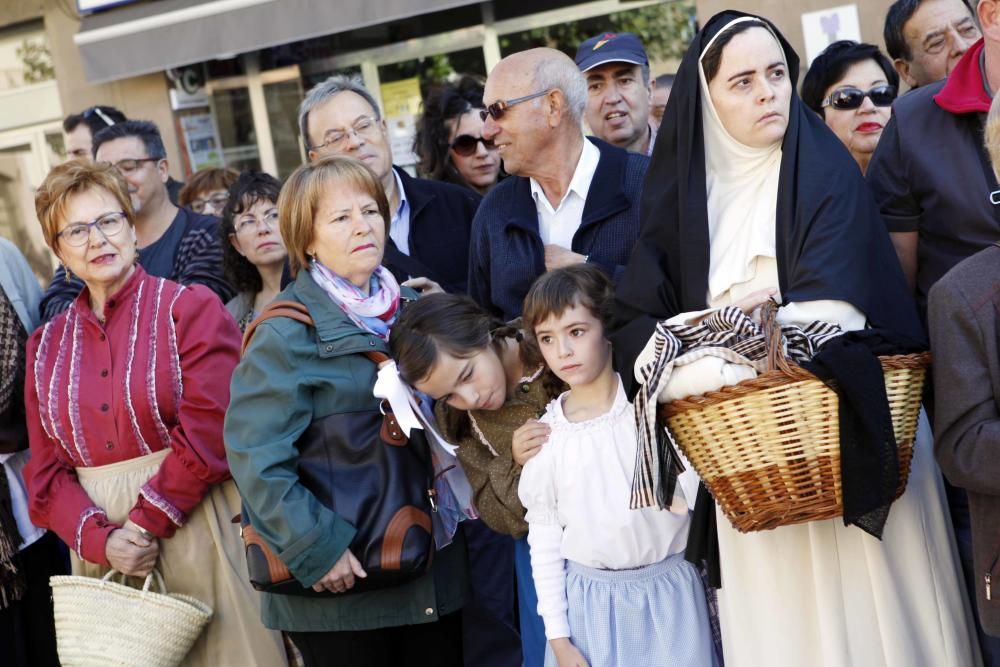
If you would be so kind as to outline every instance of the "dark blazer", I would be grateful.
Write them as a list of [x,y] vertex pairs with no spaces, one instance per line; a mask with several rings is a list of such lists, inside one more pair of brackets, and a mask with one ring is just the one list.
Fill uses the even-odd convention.
[[[976,599],[983,628],[990,636],[1000,636],[1000,475],[1000,248],[992,245],[958,264],[930,289],[928,315],[932,352],[934,357],[935,413],[935,454],[944,474],[951,483],[967,491],[971,518]],[[986,597],[986,576],[991,575],[991,600]]]
[[[520,316],[524,298],[535,279],[545,271],[544,248],[540,235],[536,206],[527,177],[509,176],[487,194],[474,220],[469,261],[469,295],[482,306],[506,321]],[[588,192],[580,226],[573,238],[571,251],[588,256],[588,261],[600,265],[616,281],[620,278],[639,233],[639,203],[648,161],[646,156],[624,150],[590,137],[600,152],[600,159]]]
[[400,177],[410,210],[409,256],[403,254],[391,240],[387,239],[383,263],[400,282],[412,277],[427,277],[441,285],[447,293],[465,293],[467,289],[467,271],[472,221],[481,200],[480,196],[471,189],[447,183],[412,177],[402,169],[393,166]]

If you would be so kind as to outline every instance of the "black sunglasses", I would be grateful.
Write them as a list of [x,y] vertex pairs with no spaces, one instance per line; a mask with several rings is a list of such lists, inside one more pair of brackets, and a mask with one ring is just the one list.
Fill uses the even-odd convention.
[[891,106],[897,95],[896,87],[889,85],[879,85],[865,92],[855,87],[844,87],[836,90],[823,100],[822,107],[831,106],[836,109],[843,110],[851,110],[859,108],[863,103],[865,97],[869,97],[875,106],[884,107]]
[[516,105],[542,96],[547,94],[550,90],[544,90],[539,92],[525,96],[509,100],[499,100],[487,106],[486,109],[479,112],[481,118],[484,122],[490,115],[496,121],[500,120],[509,108]]
[[486,150],[495,150],[496,146],[492,140],[480,137],[464,134],[457,137],[450,147],[453,150],[460,156],[464,157],[468,157],[472,155],[477,151],[478,145],[481,142]]

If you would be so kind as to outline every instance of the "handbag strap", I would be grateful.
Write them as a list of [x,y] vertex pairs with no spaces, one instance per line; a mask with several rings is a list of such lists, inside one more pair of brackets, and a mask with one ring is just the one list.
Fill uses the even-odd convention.
[[[248,325],[244,334],[241,346],[241,356],[245,355],[246,350],[258,326],[266,320],[279,317],[284,317],[292,319],[310,327],[315,327],[315,323],[311,316],[307,307],[300,302],[289,300],[273,301],[264,308],[260,315]],[[377,351],[367,351],[362,353],[378,366],[391,358],[387,354]]]

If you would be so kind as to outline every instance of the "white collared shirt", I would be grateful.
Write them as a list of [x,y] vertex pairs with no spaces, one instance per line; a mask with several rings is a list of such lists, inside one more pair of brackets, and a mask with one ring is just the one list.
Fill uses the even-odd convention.
[[391,169],[394,176],[399,197],[399,205],[396,211],[392,212],[389,229],[389,233],[390,237],[400,251],[408,257],[410,253],[408,240],[410,229],[410,209],[403,186],[401,178],[394,168]]
[[585,139],[579,160],[568,188],[558,206],[553,208],[539,183],[533,178],[529,178],[531,192],[535,202],[538,216],[539,234],[544,245],[554,244],[572,250],[572,240],[582,221],[582,216],[591,184],[600,159],[600,151],[589,139]]

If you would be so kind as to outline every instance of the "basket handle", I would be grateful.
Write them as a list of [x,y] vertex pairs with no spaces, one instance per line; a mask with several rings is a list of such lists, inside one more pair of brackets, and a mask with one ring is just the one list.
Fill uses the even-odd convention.
[[[161,593],[167,593],[165,583],[161,575],[158,570],[154,568],[146,577],[141,591],[145,593],[149,591],[154,580]],[[101,579],[102,584],[111,581],[116,574],[121,576],[123,585],[128,575],[116,569],[112,568]]]
[[767,367],[769,371],[778,370],[789,375],[795,375],[795,370],[783,352],[781,327],[777,320],[777,313],[780,306],[773,298],[769,298],[763,305],[761,309],[761,327],[765,340],[767,352]]

